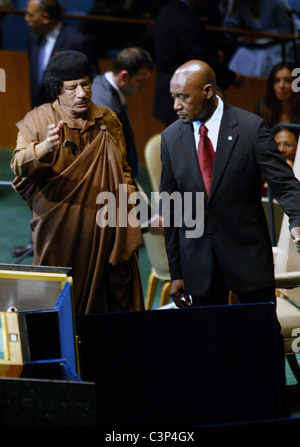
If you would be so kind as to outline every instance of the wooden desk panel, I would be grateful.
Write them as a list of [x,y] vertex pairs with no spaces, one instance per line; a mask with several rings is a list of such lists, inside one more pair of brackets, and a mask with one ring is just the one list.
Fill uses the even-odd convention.
[[227,102],[235,106],[240,107],[253,113],[257,113],[257,106],[259,101],[265,94],[267,83],[267,78],[259,77],[250,77],[245,77],[244,84],[239,88],[234,86],[230,86],[226,91],[226,98]]
[[5,148],[14,148],[16,144],[17,130],[15,123],[24,117],[24,116],[31,108],[29,88],[29,64],[27,54],[23,52],[0,50],[0,68],[4,69],[6,74],[6,92],[0,92],[0,108],[1,112],[0,127],[0,147]]

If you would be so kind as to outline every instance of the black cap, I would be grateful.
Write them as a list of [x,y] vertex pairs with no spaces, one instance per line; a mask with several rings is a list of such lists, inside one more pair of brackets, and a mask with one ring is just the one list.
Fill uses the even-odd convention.
[[88,57],[84,54],[78,51],[72,50],[68,50],[66,51],[62,51],[54,55],[50,60],[47,69],[51,75],[55,78],[59,78],[63,81],[73,80],[82,78],[90,73],[90,63]]

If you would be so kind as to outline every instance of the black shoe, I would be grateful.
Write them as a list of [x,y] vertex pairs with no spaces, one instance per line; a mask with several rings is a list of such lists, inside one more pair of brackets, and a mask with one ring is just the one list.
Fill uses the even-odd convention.
[[31,242],[22,246],[18,246],[11,249],[11,252],[14,257],[19,257],[26,253],[27,252],[31,253],[29,252],[33,251],[33,246],[32,242]]

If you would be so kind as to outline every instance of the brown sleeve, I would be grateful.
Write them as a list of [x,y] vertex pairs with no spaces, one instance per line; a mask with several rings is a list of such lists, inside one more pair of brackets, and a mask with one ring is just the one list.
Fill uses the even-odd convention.
[[15,175],[19,177],[28,177],[33,176],[36,170],[37,169],[44,166],[50,166],[50,164],[44,161],[45,156],[49,154],[49,149],[47,148],[47,144],[46,139],[40,143],[36,142],[28,142],[23,135],[19,132],[18,134],[16,147],[13,152],[13,155],[10,166]]

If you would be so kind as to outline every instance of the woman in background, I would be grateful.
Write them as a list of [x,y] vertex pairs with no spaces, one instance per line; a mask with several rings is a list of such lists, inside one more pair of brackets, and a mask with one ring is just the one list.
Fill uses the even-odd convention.
[[299,93],[293,91],[292,86],[293,79],[292,72],[296,66],[292,62],[280,62],[273,67],[268,78],[267,86],[265,96],[261,101],[258,108],[258,114],[265,119],[271,128],[280,123],[293,123],[300,124],[300,97]]

